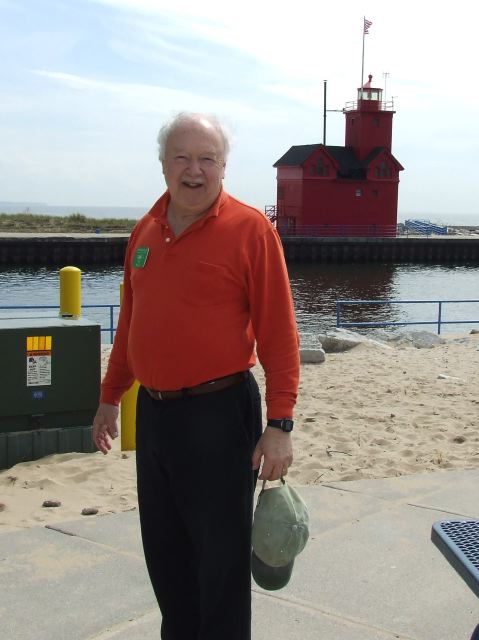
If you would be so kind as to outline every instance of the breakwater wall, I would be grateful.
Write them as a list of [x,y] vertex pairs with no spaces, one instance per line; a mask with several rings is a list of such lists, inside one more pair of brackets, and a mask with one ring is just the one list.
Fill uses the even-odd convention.
[[312,238],[290,237],[282,239],[287,263],[349,263],[360,262],[373,263],[455,263],[459,264],[474,263],[479,263],[479,238],[449,236],[437,237],[359,238]]
[[0,265],[69,265],[80,266],[88,264],[119,264],[123,263],[129,235],[89,235],[85,234],[67,235],[48,235],[25,234],[19,235],[0,236]]
[[[340,263],[369,262],[392,263],[455,263],[460,264],[479,263],[479,237],[445,236],[441,237],[353,238],[323,238],[287,237],[282,239],[287,263]],[[48,235],[25,234],[0,236],[0,265],[71,265],[80,266],[88,264],[122,264],[129,235]]]

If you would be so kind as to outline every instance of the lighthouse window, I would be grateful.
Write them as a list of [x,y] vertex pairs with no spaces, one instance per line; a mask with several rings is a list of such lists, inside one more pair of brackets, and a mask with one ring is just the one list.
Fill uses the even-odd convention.
[[360,187],[358,190],[357,188],[355,193],[356,197],[361,197],[363,195],[363,191]]
[[374,127],[378,128],[380,125],[380,123],[379,118],[374,118],[373,123]]
[[[316,172],[315,170],[316,175],[324,177],[329,175],[329,167],[326,163],[325,165],[323,158],[318,158],[316,166]],[[312,173],[314,174],[314,170]]]
[[388,177],[392,177],[392,171],[390,167],[388,166],[384,160],[382,160],[379,166],[380,167],[375,167],[375,176],[378,177],[384,178]]

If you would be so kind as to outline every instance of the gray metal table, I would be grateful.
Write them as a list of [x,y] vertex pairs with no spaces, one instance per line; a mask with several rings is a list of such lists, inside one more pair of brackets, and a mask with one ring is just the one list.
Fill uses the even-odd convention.
[[[479,597],[479,520],[449,520],[447,521],[439,521],[433,524],[431,534],[431,539],[445,557],[474,593]],[[473,633],[471,640],[479,640],[479,624]]]

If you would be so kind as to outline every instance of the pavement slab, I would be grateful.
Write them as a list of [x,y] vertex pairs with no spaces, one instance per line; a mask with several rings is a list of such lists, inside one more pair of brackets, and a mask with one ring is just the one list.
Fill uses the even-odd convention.
[[107,546],[115,550],[128,552],[134,554],[143,560],[143,553],[139,521],[138,512],[136,509],[121,513],[84,517],[48,526],[51,530],[68,535],[81,538]]
[[2,640],[84,640],[96,635],[106,628],[130,618],[134,619],[145,610],[145,605],[152,609],[156,604],[142,557],[128,552],[119,552],[109,547],[40,527],[36,527],[24,531],[0,534],[0,612]]
[[[475,517],[479,515],[479,470],[441,472],[380,480],[351,481],[317,486],[298,487],[309,506],[311,517],[311,537],[303,553],[298,556],[290,583],[279,592],[266,592],[253,584],[253,640],[287,639],[295,640],[467,640],[479,619],[479,601],[430,541],[431,525],[439,520]],[[0,534],[0,640],[159,640],[161,619],[147,574],[142,551],[138,512],[134,510],[117,514],[86,517],[61,523]]]
[[431,638],[449,640],[457,638],[468,638],[471,630],[479,620],[478,600],[465,584],[455,573],[430,541],[430,533],[433,522],[444,519],[444,512],[404,505],[393,506],[384,512],[371,514],[313,536],[302,554],[297,558],[291,581],[281,592],[285,597],[302,601],[314,607],[319,605],[329,611],[380,629],[388,629],[396,635],[427,640]]
[[455,502],[445,501],[444,510],[451,509],[457,512],[461,510],[468,511],[476,505],[475,511],[477,516],[477,499],[478,493],[470,490],[475,482],[479,488],[479,469],[469,469],[467,470],[439,470],[434,472],[409,475],[391,478],[337,482],[331,482],[321,486],[373,496],[385,500],[402,500],[410,502],[427,504],[430,494],[440,494],[449,488],[453,489]]

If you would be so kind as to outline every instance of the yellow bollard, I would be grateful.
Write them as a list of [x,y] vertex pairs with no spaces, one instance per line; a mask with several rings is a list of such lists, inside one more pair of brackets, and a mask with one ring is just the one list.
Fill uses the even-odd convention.
[[60,269],[60,317],[78,319],[81,315],[81,271],[76,267],[68,266]]
[[139,382],[135,381],[128,391],[123,396],[121,402],[121,451],[132,451],[136,450],[136,404],[139,386]]
[[[121,451],[129,451],[136,450],[136,405],[139,386],[139,382],[135,381],[128,391],[122,397],[120,410],[121,420]],[[120,304],[122,303],[123,297],[123,282],[120,285]]]

